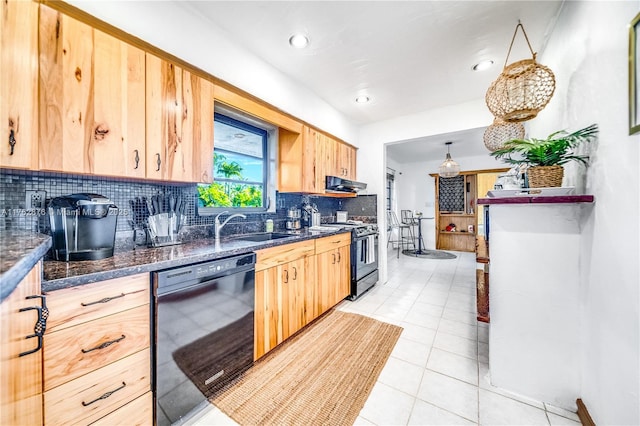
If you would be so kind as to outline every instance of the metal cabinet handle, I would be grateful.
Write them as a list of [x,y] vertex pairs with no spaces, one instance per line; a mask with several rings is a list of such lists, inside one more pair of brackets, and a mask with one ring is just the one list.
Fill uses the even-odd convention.
[[338,263],[342,262],[341,261],[341,256],[340,252],[337,252],[338,258]]
[[12,156],[14,153],[14,147],[17,141],[15,138],[15,133],[13,129],[11,129],[10,132],[9,136],[10,154],[8,155]]
[[136,148],[134,151],[135,155],[134,159],[135,163],[135,165],[134,169],[138,169],[139,165],[140,158],[139,156],[139,152]]
[[82,306],[84,307],[100,303],[106,303],[112,300],[123,297],[126,295],[123,293],[117,296],[109,297],[108,297],[101,299],[97,301],[86,303],[82,302],[81,305]]
[[160,171],[161,163],[161,157],[159,153],[157,153],[157,155],[156,153],[157,159],[156,164],[157,162],[157,167],[156,171]]
[[288,283],[289,279],[289,277],[288,270],[283,271],[285,272],[285,281],[283,282]]
[[126,387],[126,383],[122,381],[122,386],[118,387],[118,388],[111,391],[105,393],[99,397],[87,403],[86,404],[83,400],[82,403],[83,406],[87,406],[92,404],[98,401],[103,400],[109,397],[114,393]]
[[336,262],[336,257],[335,253],[332,253],[333,259],[332,265],[333,264],[337,263]]
[[28,307],[19,309],[19,312],[23,312],[31,310],[38,310],[38,318],[34,326],[34,334],[26,336],[25,339],[36,337],[38,338],[38,343],[36,348],[31,350],[20,353],[19,357],[25,356],[39,351],[42,347],[43,339],[43,335],[46,329],[46,323],[49,315],[49,311],[46,305],[46,296],[40,295],[34,295],[30,296],[27,296],[26,299],[33,299],[37,298],[41,299],[41,306]]
[[95,350],[99,350],[104,349],[115,343],[117,343],[121,341],[127,336],[123,335],[120,335],[122,336],[118,338],[110,341],[105,342],[97,346],[90,349],[81,349],[82,354],[83,353],[87,353],[91,352]]
[[294,273],[293,280],[296,280],[297,278],[297,268],[295,267],[293,267]]

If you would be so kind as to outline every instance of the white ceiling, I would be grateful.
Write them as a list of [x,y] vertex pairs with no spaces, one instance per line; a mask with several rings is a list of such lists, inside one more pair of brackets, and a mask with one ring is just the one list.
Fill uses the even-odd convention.
[[[535,52],[542,50],[563,1],[554,1],[195,1],[183,0],[179,3],[192,9],[228,33],[231,38],[285,74],[305,85],[356,124],[363,124],[483,98],[489,85],[502,70],[512,36],[520,18]],[[520,32],[508,62],[532,57]],[[289,46],[288,39],[294,32],[305,32],[312,39],[308,48],[300,50]],[[482,59],[493,59],[494,67],[482,72],[474,72],[470,68]],[[360,94],[366,94],[373,100],[367,104],[356,104],[354,100]]]
[[484,155],[488,155],[489,151],[484,147],[483,138],[485,128],[477,128],[457,132],[438,135],[434,135],[391,144],[387,146],[387,156],[398,163],[408,163],[429,161],[436,160],[444,161],[447,150],[446,142],[452,142],[450,149],[451,156],[455,160],[460,157],[470,157]]

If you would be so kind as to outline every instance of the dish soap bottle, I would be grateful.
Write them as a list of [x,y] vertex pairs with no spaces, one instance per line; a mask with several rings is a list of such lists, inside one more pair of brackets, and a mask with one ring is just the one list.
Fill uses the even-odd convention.
[[265,223],[265,232],[273,232],[274,228],[274,224],[272,219],[267,219]]

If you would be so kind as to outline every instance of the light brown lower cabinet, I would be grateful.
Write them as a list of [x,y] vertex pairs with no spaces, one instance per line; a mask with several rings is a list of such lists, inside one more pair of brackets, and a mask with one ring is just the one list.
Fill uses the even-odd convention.
[[254,318],[255,326],[254,359],[258,359],[308,323],[307,306],[311,304],[306,299],[307,295],[306,288],[312,282],[315,268],[313,257],[315,248],[313,240],[298,242],[257,251],[257,257],[255,283],[255,313]]
[[38,318],[37,309],[31,309],[35,306],[41,306],[40,298],[26,299],[30,296],[40,295],[41,279],[41,263],[38,263],[19,284],[16,288],[0,305],[0,425],[42,425],[42,350],[32,351],[38,347],[38,337],[24,338],[34,333],[34,326]]
[[147,392],[143,396],[139,397],[106,416],[91,424],[97,426],[113,426],[117,425],[136,426],[146,426],[151,424],[150,420],[153,414],[153,398],[151,392]]
[[279,246],[257,251],[255,294],[255,329],[254,360],[259,358],[341,301],[349,294],[350,264],[349,250],[350,234],[346,233],[333,236]]
[[[153,424],[153,406],[151,397],[139,399],[151,391],[150,308],[150,274],[139,274],[50,292],[47,296],[50,312],[50,326],[45,334],[43,359],[44,417],[44,425],[73,424],[89,424],[102,419],[103,424]],[[121,412],[134,411],[136,415],[129,419]],[[125,407],[134,402],[135,409]]]

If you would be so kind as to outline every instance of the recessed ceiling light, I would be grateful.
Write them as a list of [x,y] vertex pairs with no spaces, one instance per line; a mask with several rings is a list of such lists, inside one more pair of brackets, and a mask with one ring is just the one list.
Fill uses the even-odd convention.
[[241,133],[235,133],[234,136],[234,138],[241,139],[245,137],[245,134]]
[[289,39],[289,44],[293,47],[301,49],[306,47],[309,43],[309,39],[306,35],[302,34],[293,34]]
[[472,68],[475,71],[481,71],[485,70],[489,68],[493,65],[494,62],[491,60],[484,60],[486,61],[482,61],[474,65]]
[[362,96],[358,96],[355,100],[356,103],[365,104],[363,103],[367,103],[371,100],[370,99],[369,97],[365,95],[360,95]]

